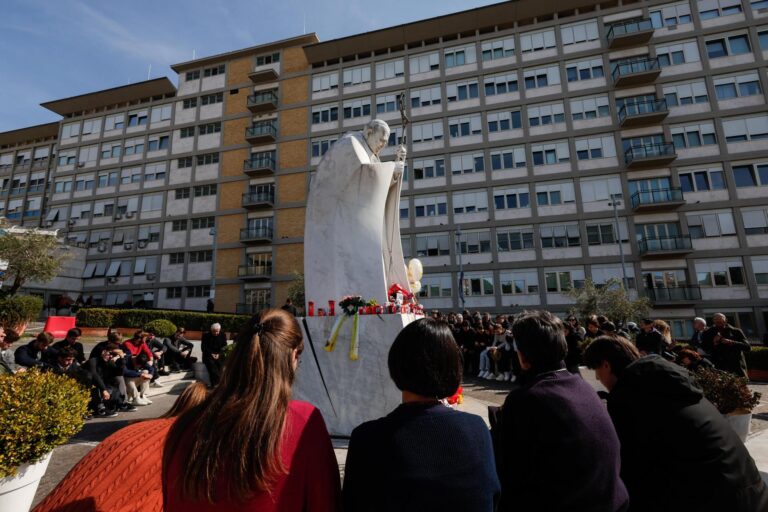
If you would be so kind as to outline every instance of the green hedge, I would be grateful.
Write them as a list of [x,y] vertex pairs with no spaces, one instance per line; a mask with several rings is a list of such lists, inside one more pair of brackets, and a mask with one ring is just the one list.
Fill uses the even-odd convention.
[[211,324],[218,322],[222,325],[222,329],[227,332],[238,332],[243,324],[249,320],[251,316],[224,314],[212,314],[174,310],[109,309],[99,308],[82,308],[77,313],[77,326],[82,327],[141,327],[155,320],[167,320],[188,330],[207,331]]
[[751,350],[745,354],[748,369],[768,371],[768,347],[752,346]]
[[144,330],[148,330],[152,329],[158,337],[164,338],[172,336],[176,332],[177,328],[173,323],[165,319],[156,319],[143,326]]
[[21,325],[25,325],[39,316],[43,306],[43,301],[40,297],[28,295],[16,295],[0,298],[0,324],[6,329],[12,329]]

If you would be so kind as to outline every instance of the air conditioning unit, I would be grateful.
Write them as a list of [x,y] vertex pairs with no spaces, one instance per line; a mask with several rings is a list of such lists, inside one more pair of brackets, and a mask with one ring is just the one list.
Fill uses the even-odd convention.
[[125,215],[126,218],[131,219],[134,217],[135,212],[127,212]]
[[139,240],[138,243],[138,247],[140,248],[144,248],[148,245],[148,241],[146,240]]
[[157,275],[154,273],[148,273],[150,274],[146,274],[146,279],[149,281],[153,281],[156,279]]
[[98,252],[106,252],[107,248],[106,244],[101,242],[98,243],[97,248]]
[[46,221],[46,227],[50,227],[53,226],[54,222],[52,221]]
[[118,281],[118,277],[114,276],[110,277],[108,277],[107,280],[108,282],[113,284],[117,282]]
[[119,214],[119,213],[114,216],[114,220],[121,220],[122,218],[122,214]]
[[85,167],[85,162],[78,162],[77,166],[78,168],[82,168]]
[[124,245],[124,249],[128,250],[132,250],[133,246],[133,242],[126,242]]
[[68,220],[68,224],[69,226],[73,226],[77,223],[77,219],[70,219]]

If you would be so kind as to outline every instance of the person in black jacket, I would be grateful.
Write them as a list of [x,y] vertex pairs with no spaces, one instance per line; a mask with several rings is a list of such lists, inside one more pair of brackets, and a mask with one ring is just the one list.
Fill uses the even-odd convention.
[[137,410],[134,406],[125,402],[125,393],[120,391],[122,377],[124,369],[124,354],[114,342],[106,342],[97,356],[89,359],[87,363],[86,368],[93,384],[91,391],[92,398],[91,403],[91,410],[95,411],[98,417],[110,417],[115,416],[117,411],[126,411],[131,412]]
[[352,431],[346,463],[343,493],[344,509],[353,512],[408,512],[413,511],[492,512],[498,500],[500,488],[496,473],[489,430],[479,416],[456,411],[441,403],[439,399],[453,395],[460,385],[462,372],[459,350],[447,324],[430,318],[424,318],[409,324],[398,335],[389,351],[388,364],[391,378],[402,393],[403,403],[385,417],[364,423]]
[[223,365],[223,356],[222,351],[227,345],[226,335],[222,332],[220,323],[215,323],[210,326],[210,331],[203,334],[201,342],[202,358],[205,365],[208,370],[211,386],[216,386],[219,382]]
[[69,329],[65,338],[53,344],[51,348],[55,358],[55,351],[58,351],[66,347],[74,349],[76,352],[76,361],[82,366],[86,361],[84,353],[84,349],[83,345],[79,340],[82,334],[81,329],[74,327],[76,328]]
[[685,511],[708,512],[755,512],[768,510],[768,490],[747,450],[731,426],[696,386],[687,370],[654,354],[642,358],[634,346],[625,339],[603,337],[592,343],[585,352],[585,360],[598,379],[610,392],[607,399],[608,409],[621,441],[621,474],[629,492],[632,512],[676,512]]
[[666,345],[666,341],[664,337],[654,326],[653,320],[649,319],[643,319],[641,322],[641,331],[636,337],[635,343],[641,355],[654,354],[661,355]]
[[702,345],[705,351],[710,354],[710,358],[717,369],[728,372],[748,379],[746,360],[743,353],[751,351],[751,347],[744,334],[741,330],[728,324],[725,315],[718,313],[713,316],[713,327],[705,331],[702,337]]
[[548,311],[528,311],[518,317],[511,326],[524,374],[507,397],[502,408],[497,462],[502,488],[502,495],[499,511],[524,512],[614,512],[628,510],[627,492],[619,476],[620,466],[619,441],[608,413],[590,384],[567,370],[563,362],[567,348],[562,322]]
[[36,338],[27,344],[17,348],[14,354],[16,364],[26,368],[41,367],[47,366],[47,357],[46,353],[53,340],[53,336],[49,333],[45,332],[40,332]]
[[165,352],[166,361],[172,373],[180,372],[182,368],[188,370],[197,359],[191,355],[193,350],[193,344],[184,338],[185,330],[183,327],[178,327],[175,333],[163,341]]
[[565,338],[567,346],[567,354],[565,358],[566,369],[571,373],[580,375],[579,367],[581,363],[581,345],[583,338],[572,323],[569,322],[564,324],[565,332]]

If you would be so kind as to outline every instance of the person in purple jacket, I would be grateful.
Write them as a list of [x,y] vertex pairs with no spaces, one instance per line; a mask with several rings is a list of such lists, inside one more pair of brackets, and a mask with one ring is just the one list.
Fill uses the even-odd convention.
[[578,375],[571,374],[564,365],[567,349],[562,322],[546,310],[521,313],[512,326],[518,356],[524,374],[506,398],[500,417],[497,467],[502,488],[499,511],[616,512],[627,510],[629,505],[628,493],[620,477],[620,449],[618,437],[607,411],[593,388]]

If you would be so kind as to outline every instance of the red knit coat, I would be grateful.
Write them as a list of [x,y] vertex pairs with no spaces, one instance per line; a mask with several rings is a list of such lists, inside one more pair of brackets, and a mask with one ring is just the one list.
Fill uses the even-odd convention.
[[161,419],[134,423],[114,433],[89,452],[64,478],[33,512],[154,512],[161,512],[163,508],[161,473],[162,465],[162,448],[173,419]]

